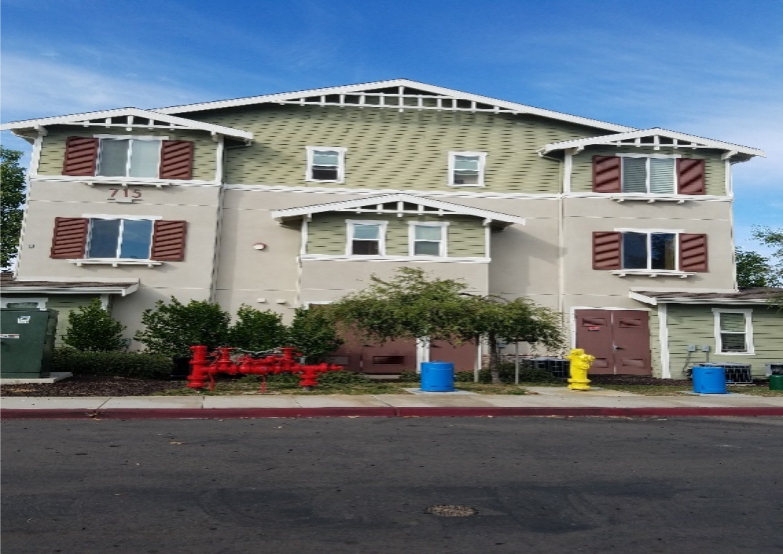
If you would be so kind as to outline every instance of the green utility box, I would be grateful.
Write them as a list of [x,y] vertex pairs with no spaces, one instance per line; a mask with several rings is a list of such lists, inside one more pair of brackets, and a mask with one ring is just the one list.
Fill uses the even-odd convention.
[[1,309],[0,314],[0,378],[31,379],[49,377],[57,324],[57,310],[19,309]]

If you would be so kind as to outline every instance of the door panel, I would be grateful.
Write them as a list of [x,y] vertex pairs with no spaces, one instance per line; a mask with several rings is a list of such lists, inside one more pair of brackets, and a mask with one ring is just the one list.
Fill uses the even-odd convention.
[[416,345],[414,340],[403,340],[391,341],[381,346],[364,344],[357,338],[346,334],[342,337],[346,342],[326,360],[343,366],[350,371],[371,374],[398,374],[405,370],[416,371]]
[[576,343],[578,348],[584,349],[586,353],[596,357],[591,368],[591,374],[614,374],[614,360],[612,346],[611,312],[604,310],[577,310],[576,315]]
[[613,336],[615,352],[615,374],[651,375],[651,357],[649,345],[649,313],[644,311],[623,311],[618,310],[612,311],[613,325]]
[[576,346],[597,357],[589,373],[596,374],[614,374],[651,375],[651,357],[649,345],[649,315],[647,311],[627,310],[576,310]]
[[432,341],[430,352],[430,361],[441,361],[454,363],[455,371],[473,371],[477,354],[477,347],[475,343],[471,342],[466,343],[456,346],[454,346],[444,341]]

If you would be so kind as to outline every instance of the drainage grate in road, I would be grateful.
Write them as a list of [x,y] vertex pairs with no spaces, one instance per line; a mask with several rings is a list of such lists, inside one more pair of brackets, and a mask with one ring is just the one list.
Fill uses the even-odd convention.
[[425,509],[425,513],[443,517],[465,517],[478,514],[477,510],[468,506],[452,505],[435,505]]

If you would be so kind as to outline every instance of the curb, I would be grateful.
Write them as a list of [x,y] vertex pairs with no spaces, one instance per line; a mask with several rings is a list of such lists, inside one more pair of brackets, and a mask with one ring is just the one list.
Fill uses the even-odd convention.
[[80,410],[76,409],[0,409],[0,420],[90,419],[237,419],[282,418],[348,417],[570,417],[746,417],[783,416],[783,407],[731,407],[617,408],[499,407],[495,408],[479,407],[332,407],[322,408],[184,408]]

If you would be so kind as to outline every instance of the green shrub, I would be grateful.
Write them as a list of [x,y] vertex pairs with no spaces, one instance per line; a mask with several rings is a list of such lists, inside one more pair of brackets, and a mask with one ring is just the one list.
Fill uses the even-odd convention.
[[76,311],[69,312],[68,325],[63,341],[69,346],[81,351],[116,351],[123,350],[126,346],[121,334],[125,327],[113,318],[107,310],[103,308],[100,300],[94,299],[86,306],[82,306]]
[[324,313],[325,306],[318,306],[313,308],[299,308],[295,310],[294,318],[288,330],[288,342],[290,346],[294,346],[306,358],[308,363],[317,363],[322,361],[326,355],[338,349],[344,342],[339,336],[334,324]]
[[243,304],[237,312],[237,320],[228,333],[228,343],[234,347],[254,351],[262,351],[284,346],[286,342],[286,329],[282,322],[282,316],[269,310],[261,311]]
[[70,372],[77,375],[111,376],[144,379],[168,379],[174,368],[171,358],[164,356],[152,354],[131,352],[112,352],[80,351],[70,348],[59,348],[54,351],[51,368],[52,372]]
[[[535,382],[548,383],[560,382],[563,380],[553,376],[546,370],[530,368],[522,364],[520,366],[520,382],[537,383]],[[515,379],[515,366],[513,362],[502,362],[497,365],[502,383],[514,383]],[[461,371],[455,373],[455,381],[460,382],[474,382],[474,371]],[[479,383],[488,384],[492,382],[489,369],[485,368],[479,371]]]
[[414,371],[406,370],[401,373],[399,377],[399,382],[412,382],[410,383],[420,382],[421,378],[420,374]]
[[144,344],[149,352],[172,357],[191,357],[190,345],[205,345],[211,350],[219,346],[227,345],[229,331],[230,315],[221,309],[220,305],[204,301],[191,300],[186,306],[172,296],[170,304],[166,304],[162,301],[157,302],[154,309],[145,310],[142,316],[142,322],[147,328],[136,333],[135,339]]
[[317,378],[319,385],[340,384],[365,384],[371,382],[371,379],[365,375],[346,370],[340,370],[338,371],[331,371],[320,374]]

